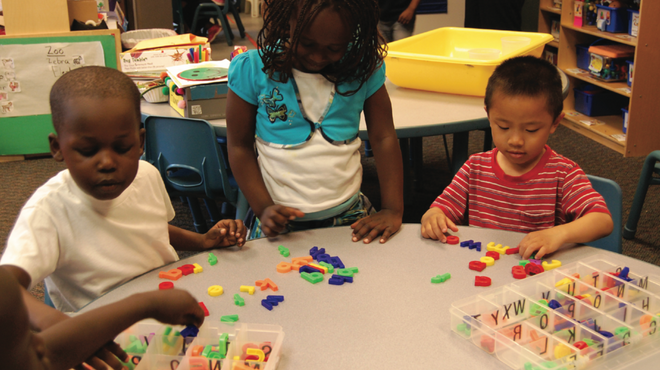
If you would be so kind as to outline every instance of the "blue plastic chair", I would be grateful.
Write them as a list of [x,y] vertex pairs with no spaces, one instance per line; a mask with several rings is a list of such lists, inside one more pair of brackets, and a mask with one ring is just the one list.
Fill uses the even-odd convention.
[[588,245],[598,248],[618,253],[622,253],[622,191],[619,185],[613,180],[591,175],[587,175],[593,187],[604,199],[612,216],[614,226],[611,234],[595,241],[588,243]]
[[248,204],[232,175],[225,157],[218,145],[214,129],[207,121],[195,119],[149,116],[143,119],[146,131],[145,158],[159,170],[169,195],[187,197],[197,232],[207,232],[206,224],[197,198],[204,198],[213,224],[222,218],[214,201],[224,200],[236,208],[235,218],[243,219],[247,212]]
[[623,237],[626,239],[634,239],[637,227],[648,188],[651,185],[660,185],[660,178],[652,176],[654,173],[660,176],[660,150],[652,152],[646,157],[640,176],[630,212],[625,226],[623,232]]

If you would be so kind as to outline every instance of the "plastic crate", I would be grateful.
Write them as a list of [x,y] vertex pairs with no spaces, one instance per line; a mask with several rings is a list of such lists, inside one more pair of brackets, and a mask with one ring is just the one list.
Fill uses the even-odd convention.
[[636,37],[638,36],[639,26],[639,21],[640,15],[638,10],[636,10],[628,9],[629,15],[629,20],[628,33],[632,36]]
[[[445,27],[419,34],[388,44],[388,53],[385,59],[387,67],[387,76],[396,86],[422,90],[476,96],[484,96],[488,79],[498,65],[509,58],[521,55],[530,55],[541,57],[545,44],[552,40],[552,35],[540,33]],[[493,49],[502,50],[502,37],[523,37],[529,39],[529,44],[499,54],[497,58],[487,60],[470,58],[470,50],[479,49]]]
[[623,73],[626,66],[626,60],[632,59],[635,50],[633,46],[619,44],[613,45],[593,45],[589,47],[590,59],[589,69],[592,75],[601,80],[606,82],[625,81],[627,77],[627,73]]
[[627,132],[627,130],[629,122],[629,112],[626,108],[622,108],[623,116],[623,124],[622,131],[625,135]]
[[628,27],[629,19],[626,8],[615,8],[599,5],[597,5],[597,19],[596,23],[598,28],[603,31],[614,33],[624,33],[628,32]]
[[588,116],[618,115],[621,111],[621,109],[628,106],[629,99],[626,97],[613,92],[590,85],[586,85],[578,88],[574,88],[575,102],[575,110]]
[[591,56],[588,50],[590,45],[576,45],[576,55],[577,67],[588,72]]

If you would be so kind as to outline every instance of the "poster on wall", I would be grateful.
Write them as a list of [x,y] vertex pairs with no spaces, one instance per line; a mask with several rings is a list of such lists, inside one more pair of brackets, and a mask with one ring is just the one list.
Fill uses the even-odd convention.
[[51,87],[60,76],[74,69],[84,66],[105,66],[103,46],[98,40],[93,42],[65,43],[51,43],[20,45],[16,44],[0,45],[0,118],[46,114],[50,114],[49,95]]

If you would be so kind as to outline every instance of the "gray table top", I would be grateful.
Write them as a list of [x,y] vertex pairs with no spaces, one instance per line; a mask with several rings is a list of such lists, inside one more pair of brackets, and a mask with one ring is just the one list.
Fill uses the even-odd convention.
[[[392,104],[394,123],[399,138],[423,137],[482,129],[487,129],[489,125],[484,108],[483,97],[477,97],[447,94],[416,90],[398,87],[387,80],[385,85],[389,93]],[[174,117],[182,117],[167,103],[159,103],[153,104],[142,100],[141,107],[142,113],[152,115]],[[218,136],[226,136],[226,119],[221,119],[206,120],[214,127]],[[360,128],[360,136],[363,140],[367,139],[366,125],[362,116]]]
[[[214,266],[209,265],[206,253],[199,254],[145,274],[115,289],[86,306],[83,312],[124,298],[134,293],[156,289],[161,280],[157,273],[189,263],[197,263],[205,269],[202,273],[183,277],[174,283],[175,287],[188,290],[208,307],[211,315],[206,319],[215,325],[223,315],[238,314],[240,322],[282,325],[285,335],[279,369],[335,369],[340,368],[363,369],[447,368],[474,369],[508,369],[506,365],[453,332],[450,327],[450,309],[452,302],[515,282],[510,269],[520,261],[520,255],[505,255],[491,267],[480,273],[468,269],[468,263],[485,255],[485,247],[491,241],[515,247],[525,234],[461,226],[457,235],[463,240],[482,241],[484,248],[481,252],[422,238],[419,224],[404,224],[398,234],[385,244],[374,243],[367,245],[350,241],[351,228],[345,227],[298,232],[276,238],[249,241],[243,249],[214,250],[219,262]],[[277,263],[308,255],[313,246],[323,247],[330,256],[339,256],[347,267],[359,267],[353,283],[340,286],[329,285],[327,274],[322,283],[314,285],[302,279],[297,272],[279,273],[275,270]],[[660,268],[635,259],[590,247],[582,246],[559,251],[552,258],[567,264],[601,253],[607,260],[626,265],[638,273],[659,274]],[[279,286],[279,292],[257,290],[253,296],[241,292],[246,304],[243,308],[234,305],[233,296],[244,285],[254,286],[256,281],[269,278]],[[283,295],[285,301],[270,311],[261,306],[260,300],[271,294]],[[490,288],[474,287],[475,275],[490,276],[493,283]],[[210,285],[222,285],[225,293],[218,297],[210,297],[206,291]],[[441,284],[431,284],[431,277],[448,272],[452,274],[451,279]],[[282,257],[276,248],[280,245],[287,247],[292,255],[288,258]],[[660,356],[654,356],[646,360],[657,362]]]

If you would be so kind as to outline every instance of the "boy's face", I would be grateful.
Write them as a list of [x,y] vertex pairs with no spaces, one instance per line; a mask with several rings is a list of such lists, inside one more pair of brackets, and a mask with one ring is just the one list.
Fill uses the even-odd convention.
[[539,97],[517,96],[509,96],[496,91],[493,95],[487,112],[494,142],[499,152],[497,156],[498,163],[506,174],[514,176],[520,176],[533,169],[545,152],[545,145],[550,134],[554,132],[563,117],[563,113],[554,120],[547,107],[547,99],[544,95]]
[[118,197],[132,182],[136,176],[140,157],[143,153],[144,129],[139,129],[139,120],[130,101],[122,98],[113,98],[103,99],[82,97],[74,99],[65,103],[66,112],[62,126],[57,136],[52,133],[49,137],[51,152],[55,160],[65,162],[75,182],[85,193],[99,200],[109,200]]
[[24,303],[18,282],[9,272],[0,267],[0,355],[2,359],[3,369],[14,370],[47,370],[51,368],[45,345],[41,337],[30,330],[27,310]]
[[[298,45],[294,53],[293,67],[303,72],[310,73],[316,73],[320,72],[329,65],[338,62],[345,54],[351,36],[346,25],[339,12],[331,8],[325,8],[318,13],[305,30],[301,33]],[[293,35],[296,29],[297,11],[296,16],[291,18],[290,25],[290,34]]]

